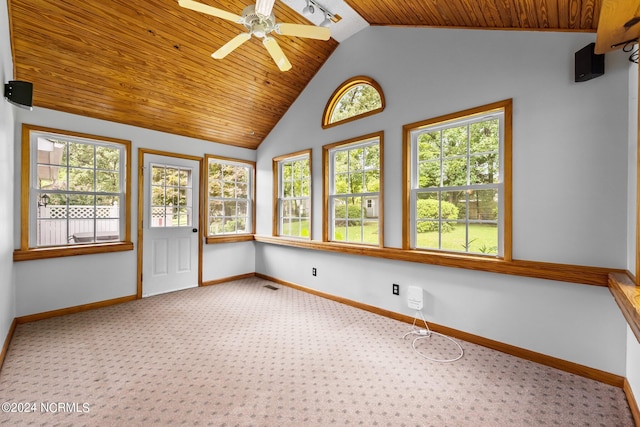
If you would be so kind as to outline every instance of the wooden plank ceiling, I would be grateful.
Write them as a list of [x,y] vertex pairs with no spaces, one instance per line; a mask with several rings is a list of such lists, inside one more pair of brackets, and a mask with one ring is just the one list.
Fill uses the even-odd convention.
[[[9,8],[15,79],[34,82],[34,106],[41,107],[242,147],[256,149],[338,45],[335,40],[321,41],[277,35],[277,40],[294,67],[289,72],[280,72],[259,39],[253,38],[222,60],[213,60],[210,54],[236,35],[245,31],[244,26],[179,7],[177,0],[9,0]],[[596,31],[601,0],[405,0],[344,0],[372,25],[392,25]],[[277,22],[308,23],[305,19],[280,1],[276,1],[274,12]],[[201,0],[201,2],[238,14],[253,0]]]
[[397,25],[507,29],[593,31],[597,29],[598,19],[602,0],[409,0],[400,2],[391,0],[344,0],[371,25]]

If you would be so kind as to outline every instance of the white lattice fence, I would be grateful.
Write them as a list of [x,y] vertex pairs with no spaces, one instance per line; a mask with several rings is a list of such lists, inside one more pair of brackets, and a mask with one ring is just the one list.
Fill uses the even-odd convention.
[[82,233],[94,233],[94,223],[96,234],[109,235],[113,234],[117,235],[119,228],[119,206],[102,206],[96,207],[96,219],[93,218],[93,206],[69,206],[67,216],[67,206],[49,205],[50,206],[38,208],[39,212],[37,239],[37,245],[42,246],[63,245],[69,243],[74,243],[73,236]]

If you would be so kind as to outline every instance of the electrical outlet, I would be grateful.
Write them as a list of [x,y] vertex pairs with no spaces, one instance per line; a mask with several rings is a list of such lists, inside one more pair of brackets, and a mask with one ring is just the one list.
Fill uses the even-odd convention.
[[394,295],[399,295],[399,285],[397,284],[393,284],[392,291]]
[[314,266],[312,269],[312,276],[317,276],[317,270]]

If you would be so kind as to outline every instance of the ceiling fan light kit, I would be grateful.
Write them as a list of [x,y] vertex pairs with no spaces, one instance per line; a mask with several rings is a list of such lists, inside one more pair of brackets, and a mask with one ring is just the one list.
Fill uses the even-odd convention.
[[263,44],[280,70],[287,71],[293,67],[274,37],[269,36],[273,31],[277,34],[323,40],[328,40],[331,36],[330,30],[324,26],[320,26],[285,23],[277,24],[272,11],[275,0],[257,0],[256,5],[247,6],[243,11],[241,16],[191,0],[179,0],[179,5],[186,8],[244,25],[248,32],[239,34],[216,51],[211,56],[215,59],[222,59],[253,36],[263,39]]

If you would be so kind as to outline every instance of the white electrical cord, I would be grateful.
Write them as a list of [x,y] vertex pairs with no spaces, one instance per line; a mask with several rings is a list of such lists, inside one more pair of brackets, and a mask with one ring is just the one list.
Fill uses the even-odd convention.
[[[419,335],[412,341],[412,348],[417,354],[426,359],[431,361],[445,363],[456,361],[463,357],[464,352],[460,344],[449,336],[435,332],[430,330],[421,310],[417,310],[411,330],[403,335],[403,339],[410,335]],[[420,340],[429,338],[433,335],[437,335],[443,337],[452,342],[457,346],[461,353],[457,357],[450,359],[438,359],[432,358],[420,352],[416,347],[416,343]],[[425,329],[416,328],[416,322],[418,319],[418,312],[425,326]]]

